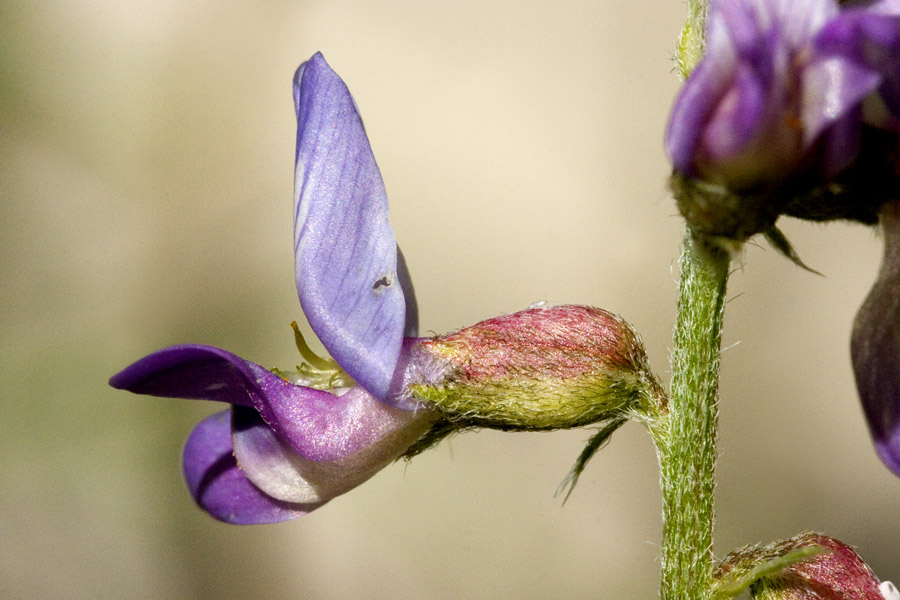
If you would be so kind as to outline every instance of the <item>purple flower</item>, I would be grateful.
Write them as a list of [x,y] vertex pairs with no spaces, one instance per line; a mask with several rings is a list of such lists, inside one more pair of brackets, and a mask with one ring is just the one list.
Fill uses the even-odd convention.
[[192,432],[184,448],[183,465],[188,486],[197,503],[216,518],[233,523],[271,523],[301,516],[365,481],[396,458],[415,455],[455,431],[479,426],[508,430],[541,430],[576,427],[607,420],[606,437],[631,415],[665,410],[664,393],[648,367],[641,340],[621,318],[600,309],[576,306],[539,307],[483,322],[444,337],[417,339],[417,311],[412,287],[388,219],[385,189],[356,108],[345,84],[318,54],[298,69],[293,86],[298,123],[294,216],[296,279],[300,301],[307,320],[333,359],[322,359],[309,350],[295,326],[299,349],[306,362],[295,372],[270,371],[222,349],[199,345],[169,346],[138,361],[110,379],[111,386],[146,395],[218,401],[231,404],[231,410],[206,418]]
[[857,317],[852,338],[852,354],[858,389],[879,456],[900,476],[900,333],[895,325],[900,321],[900,220],[896,209],[900,120],[900,0],[855,1],[840,6],[833,0],[712,0],[710,11],[706,53],[678,96],[668,128],[666,144],[677,174],[673,181],[680,210],[696,231],[743,241],[759,231],[785,243],[780,248],[791,256],[790,247],[774,226],[780,213],[815,220],[846,218],[874,224],[880,213],[885,232],[886,256],[879,278]]
[[[269,523],[301,516],[364,481],[404,452],[437,422],[439,414],[398,393],[409,365],[407,336],[416,336],[417,316],[412,289],[387,216],[387,201],[384,186],[355,105],[344,82],[332,71],[320,53],[299,67],[294,78],[294,97],[298,121],[294,213],[296,279],[301,304],[310,325],[336,362],[311,359],[318,364],[284,377],[226,351],[208,346],[186,345],[165,348],[132,364],[109,380],[113,387],[147,395],[219,401],[231,404],[231,410],[208,417],[193,430],[184,449],[183,468],[191,492],[198,504],[218,519],[234,523]],[[334,389],[334,382],[348,386],[346,375],[357,383],[349,389]]]
[[896,0],[889,0],[841,9],[834,0],[713,0],[710,9],[706,53],[682,89],[673,110],[666,135],[666,146],[676,171],[687,178],[697,178],[738,191],[758,190],[805,171],[830,177],[850,165],[857,154],[862,123],[895,128],[900,96],[900,8]]

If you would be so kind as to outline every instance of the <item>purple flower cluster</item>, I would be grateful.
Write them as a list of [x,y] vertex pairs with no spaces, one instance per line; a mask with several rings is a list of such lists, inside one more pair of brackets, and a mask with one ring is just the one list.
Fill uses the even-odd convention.
[[898,207],[900,182],[900,0],[855,1],[839,5],[833,0],[713,0],[710,9],[706,53],[684,86],[673,108],[665,143],[675,168],[674,186],[682,214],[700,232],[742,240],[758,232],[772,233],[780,213],[818,220],[846,218],[872,223],[880,220],[885,233],[885,259],[879,278],[856,320],[852,341],[852,354],[858,389],[878,454],[893,472],[900,474],[900,264]]
[[710,7],[706,53],[682,89],[673,110],[666,135],[666,147],[677,173],[689,178],[697,178],[737,191],[756,190],[800,173],[813,173],[829,178],[849,166],[860,151],[861,128],[866,125],[898,131],[900,111],[900,0],[884,0],[840,6],[833,0],[714,0]]

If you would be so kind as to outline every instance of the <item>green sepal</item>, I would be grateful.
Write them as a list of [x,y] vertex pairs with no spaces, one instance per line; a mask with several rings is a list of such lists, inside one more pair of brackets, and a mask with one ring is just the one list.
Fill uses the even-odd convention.
[[718,565],[713,576],[711,600],[726,600],[737,596],[761,579],[772,577],[794,564],[813,557],[832,552],[829,548],[811,541],[807,535],[802,535],[786,540],[782,540],[765,545],[750,545],[731,553]]
[[554,495],[556,497],[563,493],[568,488],[562,503],[565,504],[575,487],[581,474],[594,454],[609,442],[613,433],[628,420],[626,416],[617,416],[609,421],[595,434],[590,438],[586,446],[577,459],[571,470],[558,487]]
[[796,265],[803,269],[816,275],[823,276],[823,274],[809,267],[803,262],[790,242],[781,230],[774,226],[762,234],[772,247]]
[[396,460],[404,459],[409,460],[421,453],[435,446],[451,434],[463,430],[458,425],[446,419],[440,419],[401,455]]

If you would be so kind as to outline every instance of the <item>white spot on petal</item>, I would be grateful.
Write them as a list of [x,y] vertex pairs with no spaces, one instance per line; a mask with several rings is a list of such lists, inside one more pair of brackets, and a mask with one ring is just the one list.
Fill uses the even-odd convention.
[[900,600],[900,592],[897,588],[891,581],[885,581],[880,584],[879,589],[883,597],[887,600]]

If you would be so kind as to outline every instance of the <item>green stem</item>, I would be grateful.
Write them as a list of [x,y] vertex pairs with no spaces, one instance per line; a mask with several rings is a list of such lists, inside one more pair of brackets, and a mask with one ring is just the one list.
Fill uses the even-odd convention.
[[663,501],[663,526],[661,596],[665,600],[700,600],[709,598],[712,566],[717,410],[720,344],[729,257],[726,251],[698,239],[688,231],[684,240],[672,363],[673,375],[668,411],[655,434],[660,464]]
[[679,73],[683,79],[687,79],[690,74],[703,55],[705,44],[706,20],[708,9],[709,0],[687,0],[687,18],[678,41],[676,57]]

